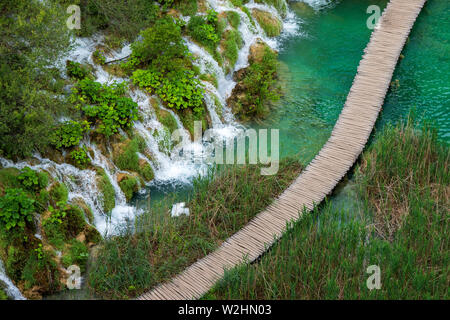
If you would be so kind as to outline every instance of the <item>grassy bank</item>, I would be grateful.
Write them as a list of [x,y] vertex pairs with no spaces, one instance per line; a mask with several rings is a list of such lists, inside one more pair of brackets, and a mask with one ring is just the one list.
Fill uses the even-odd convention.
[[[426,128],[419,130],[410,123],[406,125],[387,128],[364,154],[356,170],[356,182],[362,202],[361,213],[339,210],[328,202],[311,214],[307,214],[257,263],[239,267],[226,273],[225,278],[204,298],[217,299],[448,299],[449,275],[449,231],[448,224],[450,176],[448,172],[449,156],[448,147],[438,145],[435,133]],[[379,265],[381,273],[381,289],[369,291],[366,282],[370,275],[365,271],[369,265]]]
[[190,210],[190,216],[171,217],[170,210],[173,201],[167,200],[141,216],[135,224],[122,226],[119,235],[106,240],[102,243],[91,268],[88,281],[90,286],[95,293],[105,298],[129,298],[137,295],[161,282],[169,279],[200,258],[217,248],[222,242],[241,228],[253,217],[263,209],[291,183],[301,170],[301,166],[296,160],[286,160],[281,162],[278,174],[273,176],[262,176],[258,166],[249,166],[226,168],[220,171],[217,175],[197,180],[194,184],[194,193],[187,205]]

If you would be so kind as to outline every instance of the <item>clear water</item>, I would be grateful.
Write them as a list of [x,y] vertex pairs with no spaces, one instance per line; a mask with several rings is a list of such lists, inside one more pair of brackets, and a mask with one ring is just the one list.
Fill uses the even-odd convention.
[[378,129],[388,122],[395,122],[408,116],[409,110],[414,109],[418,119],[422,121],[428,121],[437,128],[439,140],[448,144],[450,140],[450,18],[450,1],[428,0],[411,33],[410,38],[403,51],[404,59],[400,60],[393,77],[394,81],[399,79],[399,88],[392,88],[386,98],[382,113],[377,126]]
[[[307,10],[296,11],[303,21],[302,30],[305,36],[290,40],[283,44],[279,57],[285,70],[282,75],[285,85],[286,95],[279,102],[267,120],[254,127],[280,128],[280,151],[283,156],[298,155],[302,161],[309,162],[318,152],[327,140],[343,106],[355,75],[361,57],[372,32],[366,26],[366,21],[369,16],[366,12],[367,6],[377,4],[384,10],[387,1],[346,0],[332,2],[331,6],[317,7],[315,11]],[[419,120],[431,122],[438,130],[439,139],[448,143],[450,139],[450,68],[449,59],[450,19],[450,1],[429,0],[411,34],[410,39],[403,52],[405,58],[400,61],[392,80],[399,80],[399,86],[393,86],[389,91],[376,129],[380,130],[387,122],[395,122],[406,117],[414,108]]]

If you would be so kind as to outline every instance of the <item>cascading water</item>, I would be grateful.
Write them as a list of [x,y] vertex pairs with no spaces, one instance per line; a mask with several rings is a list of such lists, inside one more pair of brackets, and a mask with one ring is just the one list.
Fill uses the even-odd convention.
[[[139,158],[148,162],[154,171],[155,178],[151,183],[156,185],[161,184],[189,183],[194,176],[207,172],[208,165],[205,161],[206,150],[211,145],[201,141],[193,141],[176,113],[167,109],[159,102],[159,108],[171,114],[174,118],[180,131],[182,143],[175,146],[171,145],[168,130],[160,123],[150,102],[151,97],[140,89],[134,89],[129,92],[130,96],[139,106],[140,121],[134,122],[134,128],[138,134],[144,138],[147,148],[146,154],[139,154]],[[103,212],[103,200],[96,182],[96,172],[92,170],[81,170],[69,164],[60,164],[36,154],[31,160],[14,163],[9,160],[0,158],[1,167],[13,167],[19,169],[29,167],[34,170],[48,172],[54,180],[65,184],[69,191],[69,202],[83,201],[92,209],[96,228],[104,235],[114,233],[114,227],[125,219],[132,219],[139,213],[136,208],[127,205],[125,197],[117,182],[117,175],[122,173],[97,146],[86,138],[83,143],[93,152],[89,156],[93,165],[103,169],[115,191],[116,207],[108,214]],[[217,80],[217,88],[208,82],[202,81],[205,91],[204,100],[210,116],[215,135],[223,139],[232,139],[238,134],[240,125],[236,121],[226,102],[236,84],[232,79],[233,72],[248,66],[248,58],[251,45],[260,39],[276,50],[278,45],[277,40],[268,38],[255,20],[254,24],[242,10],[231,5],[228,1],[208,0],[209,6],[217,12],[232,11],[237,12],[242,20],[238,28],[244,44],[239,52],[236,64],[229,74],[225,73],[211,54],[188,38],[184,39],[189,50],[196,58],[194,62],[202,72],[212,74]],[[103,36],[97,35],[91,38],[76,38],[73,52],[57,63],[64,75],[65,59],[91,65],[94,69],[95,80],[103,84],[108,84],[114,81],[121,82],[130,80],[111,75],[93,61],[92,56],[98,46],[103,43]],[[5,283],[7,292],[12,298],[19,299],[24,298],[6,275],[0,262],[0,282]],[[284,21],[284,34],[295,34],[298,28],[292,14],[288,11]],[[129,44],[120,50],[110,52],[110,60],[118,60],[126,57],[132,52]],[[275,8],[250,1],[246,6],[270,12],[282,20]]]

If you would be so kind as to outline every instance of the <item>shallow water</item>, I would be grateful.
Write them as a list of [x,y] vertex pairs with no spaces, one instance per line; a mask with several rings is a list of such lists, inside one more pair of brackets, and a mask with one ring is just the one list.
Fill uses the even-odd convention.
[[[266,121],[256,127],[280,128],[280,149],[282,156],[298,155],[302,161],[309,162],[326,142],[343,106],[355,75],[361,57],[370,37],[371,30],[366,27],[366,21],[369,16],[366,12],[367,6],[377,4],[383,9],[388,1],[333,1],[331,6],[317,7],[314,13],[309,10],[295,11],[303,20],[302,31],[306,35],[283,43],[279,58],[287,72],[282,73],[286,84],[286,95],[277,105]],[[450,69],[449,58],[450,21],[448,17],[450,13],[450,2],[434,0],[430,0],[422,12],[403,52],[404,58],[399,62],[392,81],[399,80],[388,92],[376,129],[381,129],[388,121],[393,123],[405,118],[413,109],[421,122],[430,122],[437,128],[439,138],[448,143],[450,139]]]

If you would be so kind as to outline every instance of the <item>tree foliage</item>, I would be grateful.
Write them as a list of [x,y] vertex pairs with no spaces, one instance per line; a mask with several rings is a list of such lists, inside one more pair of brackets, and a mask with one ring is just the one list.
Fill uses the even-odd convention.
[[61,13],[61,8],[53,1],[23,0],[5,0],[0,3],[0,65],[0,153],[10,157],[17,158],[30,155],[34,150],[42,150],[46,148],[50,139],[49,130],[54,120],[54,115],[64,109],[63,104],[58,96],[62,89],[59,82],[53,80],[54,72],[51,67],[57,57],[70,47],[69,31],[66,26],[65,15]]

